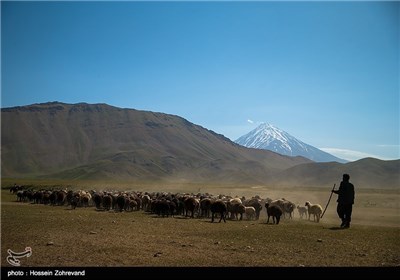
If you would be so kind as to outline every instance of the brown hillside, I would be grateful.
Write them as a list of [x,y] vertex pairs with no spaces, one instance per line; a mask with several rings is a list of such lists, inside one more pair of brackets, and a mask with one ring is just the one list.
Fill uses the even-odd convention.
[[255,183],[265,182],[271,175],[296,165],[311,161],[300,157],[293,158],[280,155],[269,151],[243,148],[221,135],[194,124],[178,116],[131,109],[122,109],[103,104],[67,104],[53,102],[20,107],[6,108],[1,110],[2,148],[2,177],[29,177],[46,175],[47,177],[69,179],[155,179],[211,181],[216,182],[221,181]]
[[365,158],[357,161],[344,164],[334,162],[326,163],[308,163],[295,166],[281,172],[274,177],[274,184],[281,185],[304,186],[321,187],[332,186],[335,182],[338,189],[343,174],[346,173],[350,174],[351,180],[357,188],[400,188],[400,160],[395,160],[385,161],[373,158]]

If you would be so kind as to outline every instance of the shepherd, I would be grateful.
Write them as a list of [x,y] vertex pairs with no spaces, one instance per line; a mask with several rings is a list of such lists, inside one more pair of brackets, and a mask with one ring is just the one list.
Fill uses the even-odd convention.
[[338,190],[332,190],[333,193],[338,194],[337,203],[338,201],[337,210],[338,216],[341,218],[342,222],[340,226],[342,228],[349,228],[350,226],[352,211],[352,207],[354,203],[355,196],[354,185],[349,182],[350,178],[349,174],[343,174],[343,179]]

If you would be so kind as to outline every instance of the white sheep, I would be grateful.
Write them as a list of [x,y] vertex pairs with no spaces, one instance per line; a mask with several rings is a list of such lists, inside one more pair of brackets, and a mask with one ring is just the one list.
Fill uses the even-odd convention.
[[240,198],[232,198],[234,199],[230,199],[229,201],[231,205],[237,205],[242,204],[242,202]]
[[301,219],[302,218],[303,218],[304,213],[306,218],[307,218],[308,214],[308,209],[306,207],[298,205],[297,208]]
[[309,221],[312,213],[314,216],[314,221],[317,220],[316,222],[319,222],[321,215],[323,211],[321,205],[317,204],[311,204],[308,200],[305,204],[305,205],[308,209]]

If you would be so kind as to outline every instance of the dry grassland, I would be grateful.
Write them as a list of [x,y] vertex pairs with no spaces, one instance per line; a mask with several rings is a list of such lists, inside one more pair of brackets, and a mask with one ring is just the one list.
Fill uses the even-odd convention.
[[[89,266],[102,267],[106,266],[187,267],[296,267],[300,266],[321,267],[363,267],[400,266],[400,232],[399,195],[398,191],[372,190],[356,190],[356,202],[354,209],[352,228],[338,231],[337,227],[340,222],[335,212],[336,202],[335,194],[327,211],[320,223],[300,219],[297,212],[293,220],[283,219],[279,225],[266,224],[266,216],[264,210],[259,221],[227,221],[227,223],[210,223],[210,219],[192,219],[179,216],[166,218],[160,218],[142,211],[132,212],[96,211],[94,207],[71,210],[65,206],[50,206],[16,202],[16,196],[11,194],[6,189],[1,191],[1,266],[11,266],[6,262],[7,248],[20,253],[27,246],[32,247],[32,257],[21,259],[22,266]],[[255,186],[251,188],[207,186],[192,185],[185,188],[186,192],[209,192],[215,194],[223,193],[234,196],[252,196],[257,194],[262,197],[285,198],[303,206],[306,200],[325,206],[331,189],[309,189],[305,188],[276,190],[261,186]],[[167,190],[178,191],[182,186],[167,186]],[[157,190],[156,186],[144,186],[148,191]]]

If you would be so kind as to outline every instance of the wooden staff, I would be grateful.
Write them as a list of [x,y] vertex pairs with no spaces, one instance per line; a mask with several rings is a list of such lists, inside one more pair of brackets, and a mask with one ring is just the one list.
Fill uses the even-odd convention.
[[333,188],[330,195],[329,199],[323,212],[321,216],[321,220],[324,215],[330,202],[333,192],[334,188],[335,190],[335,185],[337,184],[334,184]]

